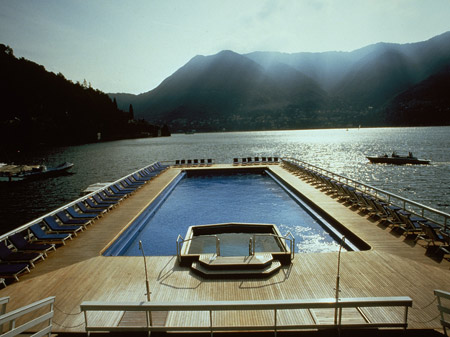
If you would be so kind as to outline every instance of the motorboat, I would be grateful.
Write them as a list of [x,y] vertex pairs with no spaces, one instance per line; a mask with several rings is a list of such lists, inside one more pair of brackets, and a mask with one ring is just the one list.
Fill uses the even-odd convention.
[[430,160],[423,159],[419,159],[415,157],[411,152],[406,156],[397,155],[394,151],[390,157],[386,154],[379,156],[373,157],[375,156],[367,156],[366,158],[372,163],[381,163],[401,165],[410,164],[421,164],[423,165],[430,164]]
[[0,166],[0,181],[19,181],[27,179],[31,179],[44,177],[53,176],[66,173],[74,164],[69,162],[65,162],[55,167],[48,167],[44,165],[10,165],[6,164]]

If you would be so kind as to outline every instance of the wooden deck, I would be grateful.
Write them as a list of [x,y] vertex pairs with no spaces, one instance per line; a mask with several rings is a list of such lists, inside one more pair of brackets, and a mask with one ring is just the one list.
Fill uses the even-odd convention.
[[[100,254],[180,172],[180,168],[170,168],[125,200],[120,205],[90,226],[76,238],[50,254],[46,260],[37,264],[30,274],[22,276],[20,280],[0,290],[0,297],[11,296],[8,311],[48,296],[56,296],[53,332],[84,332],[84,318],[79,306],[82,301],[146,301],[146,294],[144,269],[142,257],[105,257]],[[270,169],[323,210],[371,246],[371,250],[356,252],[343,252],[341,256],[341,297],[408,296],[413,299],[413,307],[409,312],[409,329],[441,329],[433,293],[434,289],[450,290],[450,263],[446,260],[438,261],[426,255],[425,248],[371,221],[283,169],[281,165],[269,165]],[[189,268],[179,266],[174,256],[147,257],[152,301],[188,302],[193,301],[298,299],[334,297],[337,263],[337,253],[317,253],[313,254],[297,254],[292,266],[284,266],[278,274],[263,280],[205,280],[191,272]],[[252,325],[266,318],[248,314],[227,316],[231,324],[244,320],[246,324]],[[119,313],[100,317],[112,324],[127,324],[135,318]],[[182,317],[176,312],[161,314],[158,324],[173,324]],[[184,313],[183,322],[189,321],[194,325],[206,317]],[[233,165],[214,165],[214,167],[233,168]],[[325,315],[322,320],[333,319]],[[175,245],[175,241],[166,243]]]

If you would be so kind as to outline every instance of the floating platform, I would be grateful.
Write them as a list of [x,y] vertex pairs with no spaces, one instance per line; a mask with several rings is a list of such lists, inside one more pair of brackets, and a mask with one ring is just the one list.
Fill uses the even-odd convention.
[[[110,245],[152,200],[186,168],[170,167],[90,226],[75,239],[51,253],[29,273],[22,276],[19,282],[15,282],[0,290],[0,297],[10,296],[7,312],[49,296],[56,296],[52,333],[85,333],[84,318],[79,306],[83,301],[140,302],[146,301],[146,288],[143,258],[122,256],[112,257],[102,256],[102,252]],[[433,258],[431,254],[435,247],[425,248],[426,243],[402,236],[365,215],[354,211],[337,199],[297,176],[281,165],[265,165],[271,171],[300,193],[324,215],[342,226],[369,246],[369,250],[342,252],[340,272],[340,297],[410,296],[414,304],[408,313],[408,329],[441,329],[433,289],[449,290],[450,263],[445,260]],[[226,279],[208,280],[199,276],[190,268],[180,266],[175,256],[147,256],[148,273],[152,300],[158,302],[232,301],[316,299],[333,297],[335,293],[338,252],[297,254],[290,265],[283,265],[272,277],[261,279]],[[188,323],[197,326],[205,320],[205,314],[199,313],[187,315],[183,312],[165,311],[161,319],[155,320],[155,324],[162,327]],[[264,324],[268,318],[264,313],[227,312],[220,316],[222,324],[235,325],[243,324],[252,325]],[[98,324],[123,326],[145,320],[145,315],[139,317],[130,312],[118,312],[97,315]],[[309,316],[298,312],[286,313],[285,321],[304,319],[307,325],[312,316],[319,323],[332,324],[334,311],[326,314],[313,310]],[[375,312],[368,308],[363,308],[365,318],[376,319],[380,313],[392,317],[392,311],[388,308]],[[232,164],[215,164],[207,169],[233,169]],[[364,323],[364,317],[355,312],[354,321]],[[227,264],[226,259],[217,263]]]

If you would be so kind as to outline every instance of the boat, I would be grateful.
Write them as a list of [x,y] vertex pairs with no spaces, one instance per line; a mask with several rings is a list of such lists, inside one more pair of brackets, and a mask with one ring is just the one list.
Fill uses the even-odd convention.
[[65,162],[55,167],[48,167],[44,165],[0,165],[0,181],[5,181],[9,182],[16,181],[21,181],[27,179],[33,179],[52,176],[63,174],[67,172],[74,164],[69,162]]
[[379,156],[367,156],[366,158],[372,163],[381,163],[401,165],[410,164],[421,164],[423,165],[430,164],[430,160],[424,159],[419,159],[412,154],[411,152],[406,156],[397,155],[394,151],[390,157],[386,154]]

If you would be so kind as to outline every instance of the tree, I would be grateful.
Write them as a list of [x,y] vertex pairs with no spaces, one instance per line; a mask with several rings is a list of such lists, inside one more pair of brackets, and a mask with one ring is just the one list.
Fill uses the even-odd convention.
[[130,104],[129,109],[129,120],[133,120],[134,118],[134,112],[132,104]]

